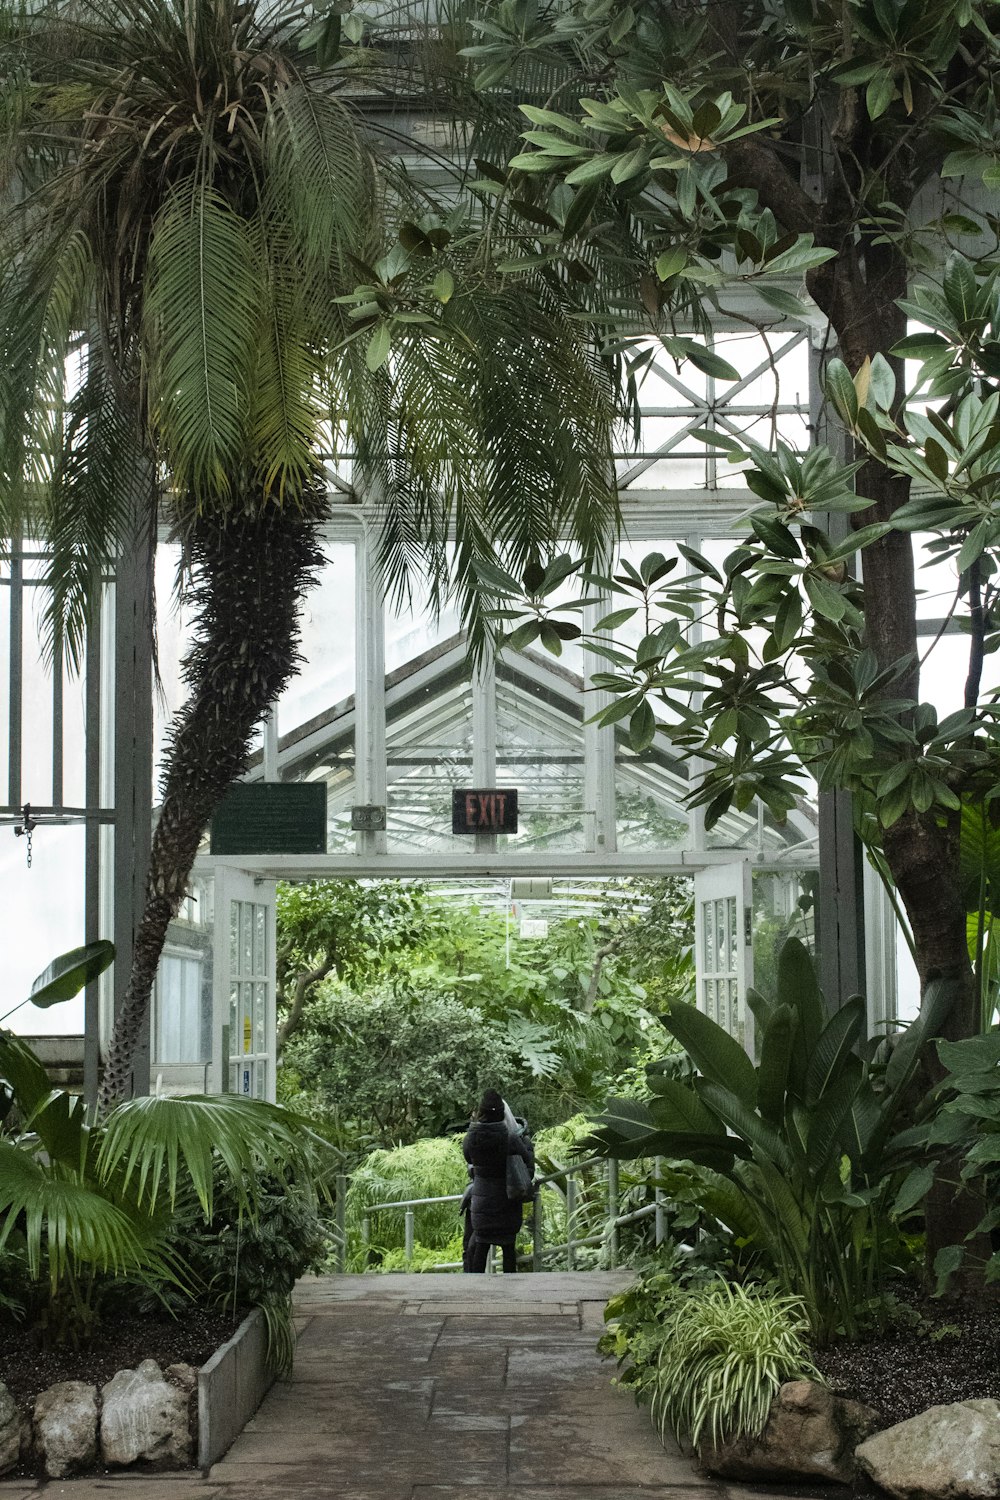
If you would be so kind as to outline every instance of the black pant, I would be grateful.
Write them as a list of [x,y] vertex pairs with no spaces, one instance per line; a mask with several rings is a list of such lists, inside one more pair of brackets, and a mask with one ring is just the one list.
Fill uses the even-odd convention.
[[[467,1270],[473,1273],[485,1273],[490,1246],[490,1242],[474,1236],[469,1249]],[[502,1268],[504,1274],[516,1273],[516,1248],[513,1240],[500,1243],[502,1254]]]

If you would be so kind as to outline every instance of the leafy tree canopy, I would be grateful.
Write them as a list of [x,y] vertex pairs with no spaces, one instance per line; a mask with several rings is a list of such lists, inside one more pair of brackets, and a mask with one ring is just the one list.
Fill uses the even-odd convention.
[[[825,399],[815,446],[803,455],[777,437],[758,442],[716,419],[699,436],[741,466],[759,502],[746,537],[719,566],[681,547],[690,575],[679,580],[678,559],[657,556],[590,583],[611,600],[605,630],[634,615],[646,628],[636,648],[591,642],[603,662],[595,682],[615,695],[603,721],[626,720],[637,749],[660,729],[707,767],[695,794],[709,822],[760,797],[780,819],[800,793],[806,769],[825,788],[856,792],[860,818],[908,912],[920,976],[947,975],[954,999],[945,1030],[958,1036],[979,1024],[968,956],[960,844],[962,799],[995,801],[1000,760],[994,700],[982,691],[983,657],[995,648],[1000,439],[998,229],[990,194],[1000,178],[997,132],[998,10],[982,1],[854,0],[844,9],[816,0],[709,0],[703,4],[534,4],[513,0],[479,22],[471,56],[482,89],[503,94],[493,146],[510,150],[506,177],[488,188],[514,220],[527,200],[522,239],[557,269],[575,255],[620,288],[632,280],[614,329],[637,382],[655,352],[688,361],[720,382],[739,377],[701,338],[721,311],[762,329],[809,323],[825,342]],[[964,629],[970,646],[962,710],[942,720],[921,690],[913,534],[956,570],[948,629]],[[502,607],[536,621],[554,616],[530,581],[492,576]],[[697,643],[685,629],[693,617],[702,623]]]

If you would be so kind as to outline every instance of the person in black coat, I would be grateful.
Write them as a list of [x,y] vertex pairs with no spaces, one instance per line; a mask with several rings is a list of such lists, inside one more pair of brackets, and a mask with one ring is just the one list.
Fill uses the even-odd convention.
[[506,1122],[504,1101],[496,1090],[487,1090],[483,1095],[478,1111],[463,1141],[463,1154],[472,1171],[471,1200],[469,1211],[472,1234],[465,1269],[475,1273],[485,1272],[490,1245],[501,1247],[504,1274],[516,1272],[515,1240],[522,1223],[523,1205],[521,1200],[507,1198],[507,1158],[510,1153],[520,1155],[527,1162],[529,1173],[534,1171],[534,1156],[530,1140],[518,1131],[509,1129]]

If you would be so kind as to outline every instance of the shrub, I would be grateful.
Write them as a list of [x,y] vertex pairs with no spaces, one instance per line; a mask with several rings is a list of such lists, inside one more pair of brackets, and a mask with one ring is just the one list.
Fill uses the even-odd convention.
[[[346,1204],[349,1249],[353,1258],[368,1259],[368,1251],[361,1243],[362,1222],[367,1215],[370,1219],[370,1251],[379,1257],[389,1251],[402,1250],[405,1242],[405,1211],[401,1209],[368,1214],[372,1203],[464,1193],[469,1178],[457,1135],[417,1141],[391,1150],[376,1150],[352,1173]],[[416,1229],[420,1244],[438,1253],[450,1244],[461,1224],[457,1202],[423,1206],[416,1210]]]
[[300,1087],[313,1097],[316,1110],[354,1122],[358,1130],[387,1148],[444,1130],[452,1121],[465,1119],[486,1086],[505,1090],[519,1071],[500,1024],[485,1021],[480,1011],[457,1000],[433,995],[398,995],[386,990],[361,997],[336,984],[326,990],[310,1008],[304,1027],[289,1043],[284,1057],[297,1074]]
[[652,1390],[663,1339],[663,1319],[687,1287],[701,1285],[716,1279],[716,1272],[701,1259],[670,1242],[657,1251],[655,1262],[643,1268],[638,1279],[607,1302],[604,1313],[606,1330],[597,1343],[601,1355],[615,1358],[618,1365],[617,1384],[633,1391],[638,1404],[648,1404],[652,1398]]
[[885,1275],[899,1244],[897,1216],[917,1200],[897,1197],[915,1143],[910,1133],[897,1130],[912,1105],[911,1088],[925,1043],[938,1030],[951,1002],[951,991],[942,980],[927,985],[918,1018],[902,1034],[885,1068],[872,1065],[873,1048],[864,1038],[865,1002],[855,995],[831,1014],[819,989],[811,957],[794,938],[780,950],[776,999],[747,994],[757,1023],[760,1061],[756,1066],[736,1039],[691,1005],[675,1004],[663,1023],[684,1046],[697,1072],[680,1076],[674,1059],[650,1070],[651,1099],[612,1099],[597,1121],[590,1144],[599,1153],[627,1159],[655,1156],[696,1165],[699,1205],[755,1251],[785,1291],[802,1298],[815,1340],[824,1342],[839,1332],[858,1336],[858,1310],[883,1294]]

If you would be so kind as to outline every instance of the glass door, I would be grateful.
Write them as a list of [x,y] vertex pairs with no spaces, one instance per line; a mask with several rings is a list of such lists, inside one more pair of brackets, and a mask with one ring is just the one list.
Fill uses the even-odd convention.
[[753,984],[751,864],[743,860],[736,863],[711,867],[697,873],[695,879],[696,938],[696,971],[698,1006],[754,1056],[753,1017],[745,1002],[746,991]]
[[218,866],[217,915],[216,1015],[219,1027],[218,1054],[221,1063],[217,1081],[220,1089],[270,1101],[275,1099],[275,884],[240,871]]

